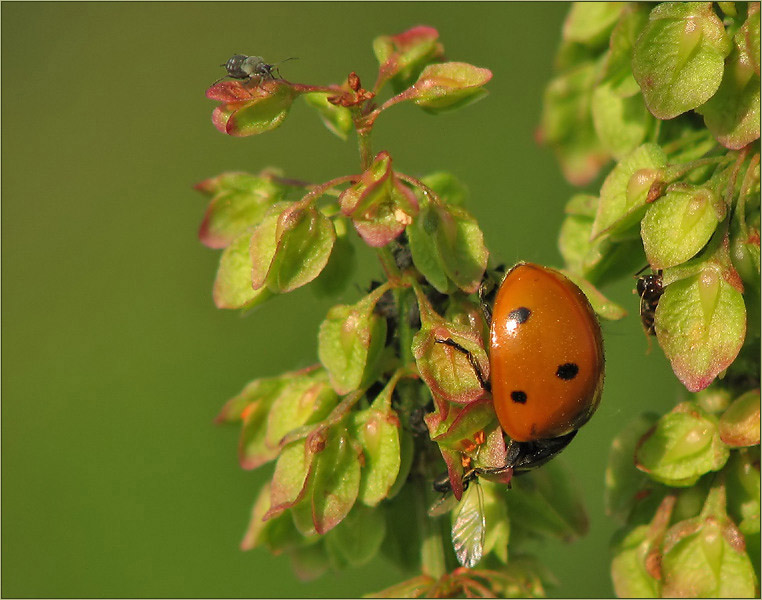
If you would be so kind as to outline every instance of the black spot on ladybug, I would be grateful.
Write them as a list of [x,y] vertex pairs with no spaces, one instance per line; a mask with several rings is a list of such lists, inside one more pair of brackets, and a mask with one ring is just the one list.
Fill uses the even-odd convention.
[[575,378],[579,371],[578,365],[574,363],[565,363],[557,367],[556,376],[564,380],[570,380]]
[[522,324],[526,322],[531,314],[530,309],[524,307],[520,307],[513,310],[509,314],[507,319],[515,321],[519,324]]
[[511,398],[514,402],[518,403],[523,404],[527,401],[527,396],[525,392],[517,390],[511,392]]

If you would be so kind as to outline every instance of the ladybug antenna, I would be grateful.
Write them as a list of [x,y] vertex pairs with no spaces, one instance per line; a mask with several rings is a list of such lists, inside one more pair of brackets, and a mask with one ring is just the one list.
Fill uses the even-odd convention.
[[640,275],[644,271],[648,268],[649,268],[650,264],[647,264],[636,273],[635,274],[634,276],[636,277]]

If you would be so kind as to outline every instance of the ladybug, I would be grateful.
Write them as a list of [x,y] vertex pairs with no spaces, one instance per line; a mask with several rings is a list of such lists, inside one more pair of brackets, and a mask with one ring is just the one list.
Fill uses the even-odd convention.
[[664,290],[661,270],[638,278],[635,291],[640,297],[640,315],[643,328],[646,334],[652,336],[656,335],[654,322],[656,309]]
[[579,287],[557,270],[530,263],[520,262],[507,272],[498,289],[491,311],[485,306],[485,316],[490,323],[489,344],[490,378],[487,382],[469,352],[451,340],[436,340],[456,348],[467,354],[482,386],[491,393],[495,412],[503,430],[510,439],[506,466],[493,469],[479,469],[477,475],[496,475],[509,470],[519,473],[541,466],[568,445],[580,427],[588,421],[599,405],[604,379],[604,352],[600,326],[591,305]]

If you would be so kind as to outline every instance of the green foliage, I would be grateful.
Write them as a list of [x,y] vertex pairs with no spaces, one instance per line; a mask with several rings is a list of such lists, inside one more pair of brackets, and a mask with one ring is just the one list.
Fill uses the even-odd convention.
[[616,160],[597,192],[576,195],[569,200],[558,246],[570,273],[598,285],[629,276],[645,264],[651,267],[657,290],[643,288],[640,307],[644,325],[657,339],[677,378],[694,396],[663,415],[637,415],[637,396],[632,401],[633,422],[613,442],[606,477],[606,510],[624,524],[613,545],[612,577],[617,594],[623,597],[717,597],[758,595],[759,553],[751,551],[759,542],[759,443],[759,279],[759,137],[759,3],[664,2],[657,4],[575,4],[569,13],[557,62],[558,74],[546,89],[542,138],[553,148],[569,181],[583,185],[592,182],[608,159]]
[[[257,496],[241,548],[288,554],[299,577],[313,578],[327,571],[361,566],[381,552],[413,577],[380,595],[542,595],[552,577],[522,549],[527,539],[545,535],[569,540],[585,532],[588,520],[578,497],[560,466],[525,476],[508,495],[507,443],[483,384],[489,376],[485,323],[477,293],[484,278],[489,255],[479,225],[466,208],[467,188],[448,173],[439,171],[419,180],[400,171],[388,152],[371,152],[371,135],[379,115],[398,103],[409,102],[434,115],[466,106],[485,96],[492,72],[466,63],[443,61],[444,51],[436,30],[421,26],[394,36],[379,36],[372,45],[380,66],[374,87],[367,91],[354,72],[340,85],[324,86],[290,83],[270,76],[215,83],[206,96],[221,103],[213,112],[212,121],[221,132],[236,136],[258,135],[282,125],[293,102],[302,96],[331,132],[345,140],[354,131],[360,150],[360,170],[316,185],[285,177],[271,168],[256,175],[227,172],[195,186],[212,199],[198,235],[205,245],[223,250],[213,294],[217,307],[246,310],[310,283],[321,295],[336,296],[352,277],[355,243],[360,241],[376,251],[384,278],[353,303],[334,305],[317,332],[319,364],[302,371],[254,380],[224,406],[217,422],[240,423],[239,461],[246,470],[274,463],[272,477]],[[624,313],[584,281],[603,312],[616,319]],[[435,492],[432,482],[447,468],[450,493]],[[394,93],[380,104],[375,102],[388,83]]]

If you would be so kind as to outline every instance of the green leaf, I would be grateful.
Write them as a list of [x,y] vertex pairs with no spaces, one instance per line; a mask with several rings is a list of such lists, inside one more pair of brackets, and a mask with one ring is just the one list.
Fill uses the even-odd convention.
[[663,180],[663,170],[667,163],[666,155],[658,145],[648,143],[639,147],[618,163],[606,178],[601,188],[601,195],[591,236],[595,238],[606,232],[617,233],[626,231],[642,219],[651,186],[656,182]]
[[331,555],[335,567],[342,568],[347,567],[358,567],[366,564],[376,556],[384,539],[386,532],[386,523],[382,511],[373,509],[360,505],[356,505],[339,525],[326,534],[325,538],[326,548]]
[[586,62],[552,80],[545,89],[540,132],[541,139],[553,149],[560,163],[565,177],[572,185],[583,186],[591,182],[597,175],[601,168],[610,158],[595,132],[591,112],[591,95],[600,67],[600,63]]
[[470,104],[485,96],[487,92],[482,87],[492,79],[492,73],[489,69],[479,68],[467,63],[457,62],[429,64],[424,68],[415,84],[411,87],[407,97],[417,105],[432,112],[439,112],[445,110],[449,110]]
[[479,333],[471,328],[458,326],[446,322],[419,298],[419,307],[421,314],[421,328],[414,336],[411,348],[418,369],[422,378],[435,395],[448,401],[464,404],[470,403],[482,396],[484,392],[468,356],[462,351],[451,345],[440,341],[451,340],[469,352],[481,369],[483,376],[487,379],[489,371],[489,362]]
[[641,224],[641,236],[648,261],[653,269],[663,269],[681,264],[694,256],[707,244],[724,214],[724,204],[710,188],[688,184],[673,184],[667,189],[667,193],[658,199],[649,207]]
[[418,210],[418,203],[414,193],[399,181],[393,172],[391,156],[386,152],[381,152],[374,159],[373,163],[362,175],[359,181],[342,192],[339,202],[343,214],[350,217],[358,233],[369,246],[382,247],[401,234],[405,227],[411,223]]
[[318,354],[322,363],[328,371],[334,388],[339,394],[346,394],[359,388],[363,382],[367,380],[383,348],[386,336],[386,320],[375,314],[373,310],[381,294],[373,292],[354,305],[338,305],[331,308],[321,326],[318,338]]
[[741,28],[740,33],[742,39],[740,46],[745,53],[747,53],[751,60],[757,75],[760,76],[760,9],[759,4],[751,3],[747,6],[748,13],[747,20]]
[[303,537],[295,527],[290,514],[283,513],[276,517],[266,521],[262,519],[270,507],[270,484],[266,483],[261,489],[252,509],[249,525],[240,546],[242,550],[250,550],[257,547],[265,547],[271,554],[279,554],[285,551],[287,552],[311,544],[313,540]]
[[650,526],[642,525],[633,529],[615,549],[611,565],[611,574],[616,595],[621,598],[661,598],[659,581],[651,575],[646,567],[646,559],[652,548],[653,541],[649,535]]
[[431,27],[423,26],[417,26],[393,36],[379,36],[373,42],[373,51],[380,65],[378,82],[375,87],[380,90],[381,85],[391,78],[394,89],[398,91],[412,84],[426,64],[435,61],[441,60],[444,54],[443,46],[438,40],[439,34],[437,30]]
[[572,41],[596,47],[601,45],[608,41],[609,35],[619,17],[624,5],[619,2],[574,2],[566,18],[563,28],[563,37],[565,41]]
[[637,417],[628,423],[612,442],[610,449],[605,475],[604,502],[607,515],[623,520],[628,516],[636,502],[638,493],[648,481],[647,476],[633,468],[636,447],[639,440],[654,424],[657,420],[656,415],[646,414]]
[[[559,250],[571,275],[596,286],[603,286],[612,281],[620,279],[622,274],[638,271],[645,261],[645,256],[642,250],[642,244],[639,238],[614,241],[608,236],[603,236],[590,240],[594,220],[592,216],[569,213],[574,210],[572,204],[576,198],[589,198],[594,201],[589,209],[594,217],[598,199],[591,196],[578,195],[572,198],[567,206],[567,216],[562,224],[558,242]],[[619,318],[627,313],[623,309],[606,298],[596,289],[584,290],[598,314],[604,318]],[[586,284],[577,282],[580,287]]]
[[684,402],[660,419],[655,428],[644,436],[636,452],[636,466],[655,480],[675,487],[692,486],[703,474],[721,469],[729,457],[728,447],[720,440],[716,419],[707,414],[693,402]]
[[401,463],[401,433],[399,417],[391,407],[391,395],[394,387],[387,385],[369,408],[355,413],[352,428],[355,437],[361,445],[364,459],[359,492],[359,500],[369,506],[374,506],[389,495],[391,489],[397,480]]
[[239,137],[259,134],[277,128],[284,121],[297,94],[291,85],[276,80],[259,82],[254,88],[237,81],[224,81],[213,86],[207,90],[207,97],[224,102],[213,111],[212,120],[216,128],[223,133]]
[[734,447],[756,446],[760,444],[760,394],[758,389],[747,392],[736,398],[722,415],[719,422],[719,431],[722,441],[729,446]]
[[307,445],[307,439],[300,439],[284,447],[277,460],[271,484],[270,507],[262,518],[266,520],[279,516],[285,510],[292,507],[302,500],[305,493],[310,476],[312,472],[315,453]]
[[662,593],[664,597],[752,597],[758,593],[756,575],[745,549],[745,542],[742,534],[726,514],[726,494],[722,479],[717,479],[709,493],[701,513],[698,517],[676,523],[667,531],[664,540],[661,568],[663,587]]
[[[459,455],[464,452],[464,446],[475,450],[468,450],[477,457],[479,452],[473,452],[478,448],[482,448],[475,441],[476,437],[492,427],[496,421],[496,417],[492,403],[488,397],[484,397],[478,400],[465,405],[457,404],[450,405],[445,417],[440,419],[434,417],[435,413],[426,416],[425,420],[429,428],[430,438],[438,443],[441,451],[448,448],[455,451]],[[493,464],[485,466],[499,466]]]
[[215,419],[216,424],[225,422],[232,423],[242,421],[245,417],[245,411],[250,405],[261,402],[269,406],[292,377],[300,375],[307,371],[298,371],[285,374],[281,376],[269,378],[260,378],[249,382],[239,394],[229,400]]
[[591,107],[594,126],[597,134],[605,149],[616,159],[621,159],[640,145],[646,138],[653,126],[654,121],[646,107],[640,94],[625,96],[618,93],[613,83],[604,83],[597,86],[593,92],[591,100]]
[[345,290],[355,274],[357,266],[356,248],[347,234],[347,225],[345,220],[336,216],[333,221],[337,236],[328,262],[323,270],[310,287],[318,298],[335,297]]
[[310,488],[310,494],[313,522],[317,533],[324,534],[332,529],[341,522],[353,507],[358,496],[361,470],[359,457],[362,451],[344,432],[342,426],[328,428],[325,432],[324,445],[316,455],[316,464]]
[[309,581],[317,578],[323,575],[330,567],[330,561],[323,544],[314,544],[296,548],[289,552],[292,570],[301,581]]
[[656,309],[655,326],[658,340],[676,375],[689,391],[698,391],[707,387],[719,373],[725,370],[735,359],[744,341],[746,329],[746,315],[742,294],[725,280],[717,268],[709,266],[696,274],[667,285]]
[[[743,29],[737,33],[733,50],[726,63],[722,81],[716,93],[704,105],[697,108],[697,112],[702,114],[708,128],[719,142],[729,149],[740,149],[760,137],[760,86],[759,67],[757,62],[756,71],[751,57],[745,46],[745,33]],[[757,13],[756,20],[758,29],[759,17]]]
[[558,460],[553,460],[539,469],[513,479],[511,493],[506,495],[509,513],[520,517],[512,520],[512,530],[523,529],[534,534],[554,536],[565,541],[571,541],[585,534],[588,529],[588,518],[580,495],[574,488],[564,468]]
[[485,271],[488,258],[488,252],[484,244],[483,235],[475,219],[463,208],[434,203],[423,200],[420,212],[408,230],[408,237],[414,264],[434,287],[442,293],[451,291],[450,281],[467,293],[473,293],[477,291]]
[[618,94],[623,94],[624,88],[628,89],[627,97],[640,93],[640,89],[632,76],[632,69],[631,65],[633,48],[637,38],[647,23],[650,10],[649,5],[644,3],[626,3],[622,9],[620,18],[614,27],[609,40],[609,48],[601,76],[601,83],[610,83]]
[[726,476],[728,511],[735,522],[737,522],[740,530],[746,535],[758,534],[760,530],[760,487],[759,448],[732,452],[725,470]]
[[338,396],[328,382],[325,371],[315,371],[315,376],[297,379],[289,383],[280,393],[272,405],[269,412],[267,422],[266,444],[272,448],[278,448],[283,438],[292,431],[304,425],[318,422],[325,418],[338,403]]
[[260,401],[250,405],[244,413],[243,424],[238,446],[238,456],[241,467],[245,469],[254,469],[276,458],[280,450],[277,444],[267,444],[268,417],[270,409],[277,395],[266,396]]
[[660,575],[660,547],[667,528],[671,520],[676,498],[671,494],[662,498],[649,524],[636,527],[614,548],[611,573],[615,591],[619,597],[661,597]]
[[483,554],[493,553],[503,564],[508,564],[508,547],[510,535],[510,524],[505,497],[511,491],[504,485],[483,480],[479,483],[483,489],[484,503],[484,510],[486,529]]
[[238,236],[259,223],[270,206],[284,197],[285,187],[274,182],[271,177],[250,175],[246,173],[224,173],[216,177],[205,180],[194,186],[198,190],[213,196],[200,227],[199,236],[202,243],[211,248],[225,248]]
[[213,297],[215,305],[219,308],[233,309],[246,308],[251,308],[263,302],[273,295],[267,288],[253,289],[252,284],[252,262],[249,249],[252,231],[248,231],[239,235],[222,253],[213,289]]
[[410,539],[422,539],[420,524],[415,511],[411,510],[411,506],[415,506],[416,502],[420,502],[419,491],[414,485],[404,485],[396,496],[386,501],[374,510],[381,510],[385,513],[387,524],[387,532],[381,548],[384,558],[402,572],[410,571],[415,572],[420,572],[421,556],[421,547],[410,543]]
[[436,192],[437,195],[449,205],[462,206],[465,204],[469,196],[468,190],[464,184],[451,173],[442,171],[429,174],[421,179],[424,184]]
[[352,114],[348,108],[330,103],[327,98],[332,94],[321,92],[305,93],[303,97],[307,104],[316,109],[324,125],[333,133],[343,140],[347,139],[349,133],[353,127]]
[[714,95],[722,80],[725,58],[732,49],[721,20],[715,15],[710,2],[664,2],[652,10],[648,23],[635,44],[632,63],[633,74],[641,88],[647,106],[653,115],[660,119],[669,119],[701,105]]
[[269,290],[276,293],[286,293],[306,284],[316,278],[327,264],[336,236],[332,222],[312,205],[303,208],[299,203],[287,204],[279,203],[273,206],[253,233],[250,247],[251,259],[253,263],[252,276],[252,285],[256,290],[266,285]]

